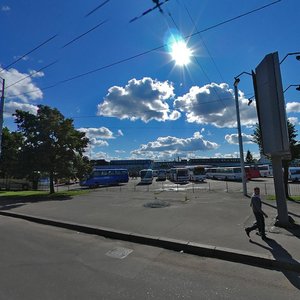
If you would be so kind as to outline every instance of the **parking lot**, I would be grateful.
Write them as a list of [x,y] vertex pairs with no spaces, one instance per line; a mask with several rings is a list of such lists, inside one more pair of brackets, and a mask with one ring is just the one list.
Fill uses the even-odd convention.
[[[151,192],[158,193],[163,191],[178,192],[186,192],[187,194],[213,191],[236,192],[243,192],[242,182],[228,181],[206,179],[204,182],[190,182],[186,184],[178,184],[168,180],[164,181],[157,181],[156,177],[151,184],[140,184],[140,178],[131,178],[128,183],[115,186],[103,186],[96,189],[114,192],[130,191],[137,192]],[[248,194],[251,194],[255,186],[260,187],[261,193],[263,195],[275,195],[273,178],[257,178],[247,182],[247,190]],[[300,184],[297,182],[293,183],[289,182],[289,194],[292,196],[296,196],[300,195]],[[81,188],[77,183],[76,185],[57,186],[56,191],[76,189]],[[46,185],[44,189],[49,188]]]

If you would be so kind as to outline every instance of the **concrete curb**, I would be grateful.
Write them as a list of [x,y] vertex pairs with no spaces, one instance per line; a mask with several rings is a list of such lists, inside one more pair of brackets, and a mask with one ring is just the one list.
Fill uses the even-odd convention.
[[23,214],[0,211],[0,215],[21,219],[45,225],[49,225],[83,233],[97,235],[108,238],[121,240],[145,245],[158,247],[170,250],[177,251],[200,256],[214,258],[256,266],[270,269],[300,272],[300,262],[294,262],[282,260],[277,260],[270,255],[256,254],[256,253],[227,248],[201,244],[187,241],[155,236],[139,234],[131,232],[102,227],[93,227],[85,224],[81,224],[66,222],[59,220],[47,219]]

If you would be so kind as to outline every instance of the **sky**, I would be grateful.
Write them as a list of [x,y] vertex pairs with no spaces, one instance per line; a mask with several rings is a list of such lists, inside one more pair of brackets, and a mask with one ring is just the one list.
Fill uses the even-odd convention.
[[[299,0],[176,0],[162,1],[161,12],[156,8],[139,18],[144,12],[156,5],[150,0],[0,0],[0,20],[1,36],[0,59],[0,77],[5,79],[4,125],[11,130],[17,129],[12,115],[17,108],[35,113],[39,104],[56,108],[67,118],[72,118],[76,129],[85,132],[90,142],[85,154],[92,159],[143,159],[164,160],[218,157],[239,157],[236,114],[233,86],[235,76],[255,69],[267,54],[277,52],[281,61],[288,53],[300,52],[300,11]],[[248,106],[248,99],[254,95],[252,78],[244,73],[239,84],[239,104],[244,153],[250,151],[255,158],[259,158],[258,146],[251,141],[257,117],[255,100]],[[300,62],[295,59],[296,55],[288,55],[280,66],[283,88],[291,87],[284,93],[287,116],[299,133],[300,117],[300,94],[293,85],[300,84]],[[172,44],[174,40],[179,41],[189,55],[183,65],[174,59]]]

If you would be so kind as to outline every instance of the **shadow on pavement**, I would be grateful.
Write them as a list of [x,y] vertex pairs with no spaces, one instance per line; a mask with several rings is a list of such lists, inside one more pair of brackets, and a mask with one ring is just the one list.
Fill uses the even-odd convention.
[[24,205],[28,203],[33,203],[49,201],[60,201],[71,200],[73,196],[65,195],[48,194],[44,195],[32,195],[19,197],[3,196],[0,197],[0,210],[8,210],[16,208]]
[[[274,240],[272,239],[267,239],[263,241],[270,247],[267,247],[257,242],[250,240],[250,243],[254,244],[267,250],[270,251],[274,258],[278,261],[282,261],[292,263],[298,265],[300,268],[300,263],[292,257],[290,253]],[[300,274],[292,271],[282,270],[280,270],[285,276],[293,286],[300,290]]]

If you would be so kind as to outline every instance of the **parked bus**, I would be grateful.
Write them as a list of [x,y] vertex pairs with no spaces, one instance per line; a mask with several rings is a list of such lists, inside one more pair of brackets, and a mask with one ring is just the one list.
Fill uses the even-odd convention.
[[245,171],[247,180],[250,180],[254,178],[258,178],[260,177],[260,173],[258,167],[254,165],[250,165],[252,166],[245,166]]
[[115,185],[121,183],[127,183],[129,180],[128,170],[126,169],[110,169],[95,168],[92,172],[87,179],[81,182],[80,183],[81,186],[86,186],[90,188],[95,188],[101,185]]
[[188,166],[186,167],[188,170],[189,180],[192,181],[198,182],[202,182],[206,179],[206,175],[205,166]]
[[140,171],[141,183],[148,184],[152,183],[153,179],[153,170],[151,169],[144,169]]
[[269,177],[273,176],[272,166],[270,165],[259,165],[257,166],[261,177]]
[[242,169],[239,167],[213,167],[211,168],[206,168],[206,174],[207,178],[213,179],[224,180],[230,180],[241,181],[242,179]]
[[188,170],[187,168],[171,168],[170,171],[169,176],[169,180],[178,183],[187,183],[189,181],[189,177]]
[[289,180],[292,180],[290,181],[295,182],[300,181],[300,167],[289,167],[288,171],[289,175]]
[[159,170],[158,169],[157,180],[158,181],[165,181],[167,177],[167,171],[163,169]]

